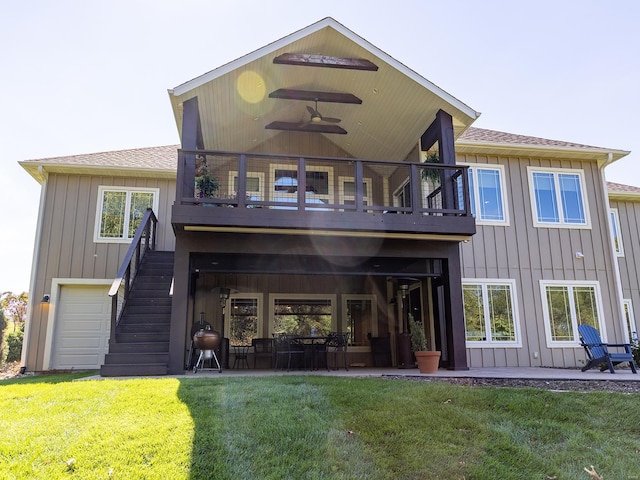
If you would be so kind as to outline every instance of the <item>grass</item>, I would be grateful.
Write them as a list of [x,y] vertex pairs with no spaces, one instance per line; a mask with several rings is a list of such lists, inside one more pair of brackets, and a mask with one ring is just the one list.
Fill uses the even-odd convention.
[[640,412],[637,395],[599,392],[586,393],[466,386],[400,380],[303,376],[75,381],[68,374],[0,382],[0,479],[116,478],[127,479],[533,479],[589,479],[583,468],[592,465],[606,479],[640,479]]

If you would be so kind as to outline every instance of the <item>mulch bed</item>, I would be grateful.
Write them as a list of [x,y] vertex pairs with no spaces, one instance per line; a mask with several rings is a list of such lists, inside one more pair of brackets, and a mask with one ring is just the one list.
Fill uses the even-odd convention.
[[555,380],[500,378],[480,378],[458,377],[429,377],[428,376],[386,376],[386,378],[402,379],[412,381],[443,382],[447,382],[455,385],[476,386],[506,387],[515,388],[535,388],[556,391],[576,391],[585,392],[600,391],[626,393],[640,393],[640,381],[600,380]]

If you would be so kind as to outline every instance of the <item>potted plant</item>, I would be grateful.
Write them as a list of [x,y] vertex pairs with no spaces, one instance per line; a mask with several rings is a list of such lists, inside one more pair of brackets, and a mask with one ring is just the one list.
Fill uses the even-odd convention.
[[[421,178],[426,181],[429,181],[433,184],[438,184],[440,181],[442,170],[435,168],[421,168]],[[423,163],[440,164],[439,156],[437,153],[428,153]]]
[[207,162],[204,159],[199,170],[201,174],[195,178],[195,185],[197,189],[197,198],[213,198],[220,186],[220,181],[218,177],[210,174]]
[[410,313],[408,320],[410,331],[412,350],[413,350],[420,373],[433,373],[437,372],[439,363],[440,355],[440,351],[430,351],[429,352],[425,333],[422,322],[415,320]]

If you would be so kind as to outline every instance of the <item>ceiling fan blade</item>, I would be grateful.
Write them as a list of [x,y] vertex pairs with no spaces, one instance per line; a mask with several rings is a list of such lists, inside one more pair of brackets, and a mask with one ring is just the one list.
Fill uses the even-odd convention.
[[321,117],[320,113],[315,109],[309,106],[306,107],[308,111],[311,115],[313,117]]
[[337,123],[341,122],[341,119],[337,118],[329,117],[321,117],[321,120],[325,122],[332,123]]

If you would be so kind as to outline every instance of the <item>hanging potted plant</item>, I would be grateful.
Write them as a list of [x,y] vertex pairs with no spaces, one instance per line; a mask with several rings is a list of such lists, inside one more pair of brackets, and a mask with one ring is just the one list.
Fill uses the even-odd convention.
[[426,337],[422,322],[415,320],[410,313],[408,320],[410,331],[412,350],[413,350],[420,373],[437,373],[440,356],[440,351],[429,351],[428,349]]
[[[426,181],[429,181],[433,184],[438,184],[440,181],[442,170],[435,168],[421,168],[421,178]],[[429,163],[436,164],[440,164],[439,155],[436,153],[428,153],[423,163],[427,164]]]

